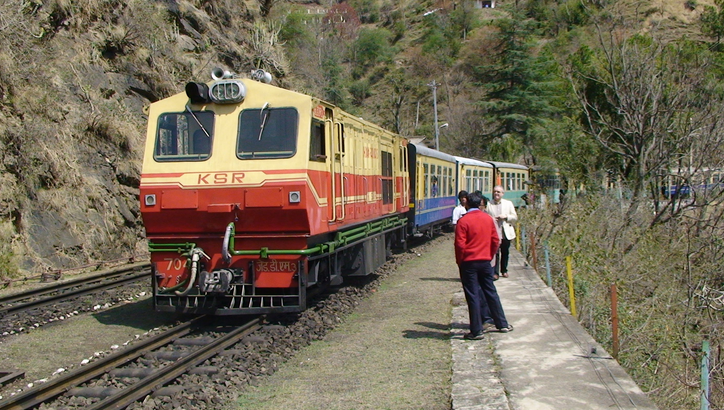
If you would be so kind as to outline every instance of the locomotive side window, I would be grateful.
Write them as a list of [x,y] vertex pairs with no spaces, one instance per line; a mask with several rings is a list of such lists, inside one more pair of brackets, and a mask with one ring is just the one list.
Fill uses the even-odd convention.
[[206,160],[210,155],[213,136],[214,112],[198,112],[166,113],[159,116],[154,157],[155,161],[195,161]]
[[337,148],[341,154],[345,155],[343,154],[346,152],[345,147],[345,128],[344,124],[339,124],[339,131],[337,137]]
[[326,154],[325,139],[325,131],[324,122],[316,120],[312,120],[312,125],[310,139],[310,160],[324,162],[327,158]]
[[298,121],[298,113],[295,108],[270,108],[266,107],[262,109],[249,109],[242,111],[240,115],[237,145],[237,158],[242,159],[253,159],[286,158],[292,157],[296,152]]

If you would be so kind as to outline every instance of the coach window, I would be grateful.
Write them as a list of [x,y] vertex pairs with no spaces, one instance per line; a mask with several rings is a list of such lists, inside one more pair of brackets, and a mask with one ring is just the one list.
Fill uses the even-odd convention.
[[310,155],[309,159],[315,161],[324,162],[327,158],[326,154],[325,139],[325,131],[324,122],[316,120],[312,120],[312,124],[310,138]]
[[448,196],[452,195],[453,187],[453,177],[452,170],[451,168],[447,168],[448,175],[447,179],[447,183],[446,196]]
[[209,111],[199,112],[186,112],[179,113],[166,113],[159,116],[154,157],[155,161],[200,161],[209,158],[214,133],[214,113]]
[[444,181],[443,188],[444,188],[441,192],[441,196],[448,196],[451,184],[451,173],[449,168],[445,167],[444,169],[443,167]]
[[429,195],[429,185],[430,181],[429,168],[428,164],[424,164],[423,166],[424,174],[424,196],[426,199]]
[[295,108],[275,108],[265,107],[261,109],[247,109],[241,112],[240,116],[237,146],[237,158],[244,159],[290,158],[296,153],[298,121],[298,113]]
[[435,174],[435,178],[433,181],[433,196],[435,197],[440,196],[444,194],[444,191],[441,186],[442,182],[439,180],[444,178],[442,170],[442,166],[438,165],[437,168],[437,173]]

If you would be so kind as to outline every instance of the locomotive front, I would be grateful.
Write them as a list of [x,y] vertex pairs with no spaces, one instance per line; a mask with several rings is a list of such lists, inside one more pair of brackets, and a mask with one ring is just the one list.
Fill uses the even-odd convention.
[[305,308],[307,257],[321,249],[309,246],[308,237],[329,229],[322,221],[328,186],[319,182],[324,169],[309,164],[309,149],[315,122],[324,125],[324,107],[310,97],[266,84],[268,77],[262,71],[255,72],[256,79],[240,79],[216,70],[211,83],[187,83],[186,91],[150,105],[140,192],[141,210],[151,253],[155,310],[187,313],[250,314],[278,311],[297,311]]

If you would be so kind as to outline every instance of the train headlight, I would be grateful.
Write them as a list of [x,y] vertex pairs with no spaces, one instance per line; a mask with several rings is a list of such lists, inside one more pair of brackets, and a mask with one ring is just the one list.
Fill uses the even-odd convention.
[[212,101],[209,96],[209,87],[203,83],[190,82],[186,84],[185,89],[186,93],[190,100],[194,104],[206,104]]
[[245,97],[245,86],[240,80],[222,80],[216,82],[210,86],[209,95],[212,101],[218,104],[225,104],[242,102]]
[[156,199],[156,195],[154,194],[149,194],[144,196],[144,202],[146,206],[155,206],[157,202]]
[[289,202],[292,203],[299,203],[301,200],[301,195],[300,191],[293,191],[289,192]]

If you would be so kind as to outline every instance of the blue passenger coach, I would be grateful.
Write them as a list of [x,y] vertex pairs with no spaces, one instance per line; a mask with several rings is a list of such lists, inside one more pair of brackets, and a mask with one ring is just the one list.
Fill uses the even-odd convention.
[[415,235],[425,235],[432,236],[436,230],[440,229],[451,221],[452,212],[456,204],[457,185],[456,172],[456,160],[454,156],[432,149],[416,143],[409,143],[408,148],[410,171],[410,209],[408,222],[411,233]]

